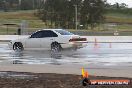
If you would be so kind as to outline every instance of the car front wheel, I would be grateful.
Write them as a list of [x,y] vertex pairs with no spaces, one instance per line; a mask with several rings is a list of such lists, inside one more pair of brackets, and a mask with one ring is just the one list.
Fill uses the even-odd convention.
[[14,42],[13,49],[14,50],[20,51],[24,50],[22,43],[18,42],[16,42],[15,44]]

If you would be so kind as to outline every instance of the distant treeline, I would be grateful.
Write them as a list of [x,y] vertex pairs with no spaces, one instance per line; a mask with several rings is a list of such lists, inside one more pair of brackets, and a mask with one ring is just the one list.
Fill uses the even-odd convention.
[[[43,6],[41,5],[45,5],[42,3],[44,3],[49,0],[0,0],[0,9],[1,11],[5,11],[20,10],[30,10],[37,9]],[[112,4],[108,3],[107,4],[107,0],[103,0],[105,3],[106,1],[105,5],[105,9],[106,7],[109,11],[113,11],[111,10],[116,11],[117,11],[118,8],[119,12],[124,12],[122,13],[128,12],[126,13],[130,12],[131,14],[131,10],[132,8],[126,9],[128,7],[127,4],[123,3],[119,4],[119,3]],[[74,2],[78,2],[78,0],[74,0]],[[73,0],[68,0],[71,1]]]
[[[45,2],[49,0],[0,0],[0,11],[5,11],[6,12],[10,11],[25,10],[32,10],[42,8]],[[110,13],[115,13],[130,14],[131,16],[132,12],[132,8],[128,8],[127,4],[123,3],[119,4],[120,3],[111,4],[106,2],[108,1],[106,0],[105,7],[106,11],[105,9],[106,14],[107,12]],[[74,0],[74,2],[79,2],[76,0]]]
[[132,15],[132,8],[126,8],[122,9],[108,9],[107,8],[106,13],[119,13],[128,15]]
[[110,3],[106,3],[105,7],[106,11],[105,9],[106,13],[118,13],[125,14],[132,15],[132,8],[128,8],[128,6],[124,3],[118,4],[120,3],[116,3],[112,5]]

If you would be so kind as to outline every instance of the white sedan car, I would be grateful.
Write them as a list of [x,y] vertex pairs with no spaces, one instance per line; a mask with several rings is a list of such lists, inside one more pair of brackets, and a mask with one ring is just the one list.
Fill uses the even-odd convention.
[[85,38],[80,37],[82,36],[76,35],[75,35],[65,30],[59,29],[42,29],[44,30],[40,30],[34,33],[28,37],[26,38],[18,39],[11,41],[9,45],[11,49],[12,48],[14,50],[35,50],[33,49],[38,50],[57,50],[59,51],[63,49],[67,49],[71,48],[74,49],[78,49],[86,46],[87,44],[87,39]]

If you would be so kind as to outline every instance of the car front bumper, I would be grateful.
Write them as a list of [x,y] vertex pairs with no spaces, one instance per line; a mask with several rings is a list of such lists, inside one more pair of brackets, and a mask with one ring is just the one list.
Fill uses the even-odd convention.
[[10,49],[13,49],[13,45],[12,42],[9,42],[8,45]]

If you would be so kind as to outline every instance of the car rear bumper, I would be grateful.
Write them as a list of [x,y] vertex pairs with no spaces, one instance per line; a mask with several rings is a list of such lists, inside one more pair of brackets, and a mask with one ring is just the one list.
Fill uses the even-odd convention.
[[76,48],[77,49],[82,48],[87,46],[87,42],[72,42],[65,44],[61,44],[61,46],[63,49],[68,48]]

